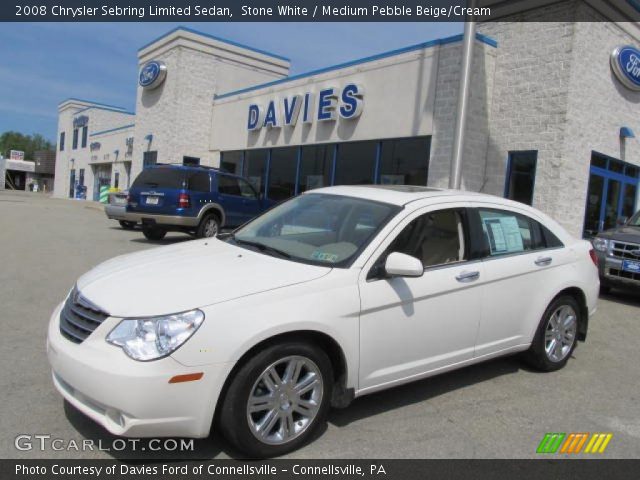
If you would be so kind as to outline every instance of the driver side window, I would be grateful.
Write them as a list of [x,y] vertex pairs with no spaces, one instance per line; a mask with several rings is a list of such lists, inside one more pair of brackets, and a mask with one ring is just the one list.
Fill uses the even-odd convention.
[[387,252],[400,252],[420,259],[425,268],[449,264],[463,261],[467,259],[463,217],[463,210],[455,209],[446,209],[427,213],[415,219],[408,225],[404,229],[392,243]]

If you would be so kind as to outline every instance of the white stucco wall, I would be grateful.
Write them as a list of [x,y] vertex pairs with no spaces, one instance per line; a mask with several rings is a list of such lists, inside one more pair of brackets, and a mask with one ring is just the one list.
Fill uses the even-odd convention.
[[[76,180],[79,180],[79,170],[84,168],[84,184],[87,188],[87,199],[93,199],[94,178],[92,165],[99,163],[113,163],[113,152],[117,149],[123,152],[119,159],[124,160],[124,154],[126,150],[125,139],[132,134],[133,128],[123,129],[119,128],[132,124],[135,120],[135,116],[124,112],[81,101],[67,101],[62,103],[59,109],[58,134],[59,141],[60,132],[65,131],[65,150],[56,152],[56,171],[54,183],[54,196],[60,198],[67,198],[69,194],[70,174],[73,168],[76,172]],[[78,148],[73,150],[73,119],[80,116],[88,116],[88,134],[86,147],[82,148],[82,129],[79,129]],[[90,144],[97,141],[103,144],[100,150],[91,152]],[[94,133],[113,129],[119,129],[107,134],[95,136]]]

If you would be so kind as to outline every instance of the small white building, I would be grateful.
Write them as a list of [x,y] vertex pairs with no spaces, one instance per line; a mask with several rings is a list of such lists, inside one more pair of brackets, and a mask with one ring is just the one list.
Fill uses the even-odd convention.
[[[125,188],[145,165],[156,163],[200,163],[247,176],[266,197],[279,201],[308,189],[330,184],[403,183],[444,187],[448,185],[461,63],[462,35],[440,39],[290,77],[287,58],[179,27],[137,51],[140,71],[135,114],[116,107],[71,99],[59,105],[60,150],[57,161],[56,196],[71,196],[76,181],[87,186],[87,199],[97,199],[101,184]],[[640,133],[640,71],[623,69],[640,46],[640,25],[629,22],[605,21],[607,13],[594,2],[556,1],[526,12],[528,22],[501,21],[479,24],[474,51],[470,108],[462,170],[462,188],[514,198],[549,213],[577,236],[613,226],[618,218],[631,215],[637,208],[640,176],[640,144],[632,132]],[[576,22],[548,21],[573,15]]]

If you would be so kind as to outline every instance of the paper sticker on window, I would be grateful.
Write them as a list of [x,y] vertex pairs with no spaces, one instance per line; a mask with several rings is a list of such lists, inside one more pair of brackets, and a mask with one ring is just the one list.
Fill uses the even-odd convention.
[[338,259],[338,255],[330,253],[324,252],[322,252],[317,250],[312,253],[312,258],[316,260],[329,262],[331,263],[335,263]]
[[483,218],[485,229],[489,240],[491,255],[519,252],[524,250],[523,242],[519,226],[516,217],[501,217]]

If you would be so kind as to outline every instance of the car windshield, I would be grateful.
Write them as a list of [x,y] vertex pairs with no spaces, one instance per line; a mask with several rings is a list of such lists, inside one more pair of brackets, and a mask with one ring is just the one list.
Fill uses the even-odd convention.
[[640,227],[640,211],[639,211],[628,221],[628,225],[638,227]]
[[242,246],[303,263],[336,267],[347,267],[372,239],[375,235],[401,207],[369,200],[336,195],[314,193],[296,197],[270,210],[235,232],[229,241]]

